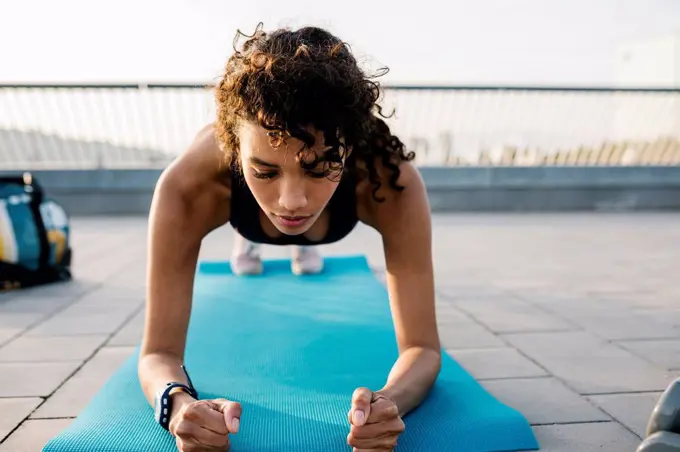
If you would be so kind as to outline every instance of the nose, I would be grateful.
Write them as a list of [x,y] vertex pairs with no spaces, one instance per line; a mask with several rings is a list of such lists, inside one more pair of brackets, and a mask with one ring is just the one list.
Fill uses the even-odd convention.
[[279,205],[289,213],[298,213],[299,211],[307,206],[308,202],[303,181],[291,177],[283,179],[280,186],[279,201]]

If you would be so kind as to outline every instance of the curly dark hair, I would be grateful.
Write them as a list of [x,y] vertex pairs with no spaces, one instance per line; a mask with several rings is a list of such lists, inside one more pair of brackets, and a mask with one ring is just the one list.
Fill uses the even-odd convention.
[[[265,32],[259,23],[254,34],[249,36],[238,31],[234,40],[234,54],[229,58],[223,75],[215,87],[215,98],[217,105],[216,137],[223,144],[228,162],[237,157],[239,146],[236,130],[241,120],[252,121],[267,129],[273,145],[281,144],[290,135],[305,144],[298,154],[299,163],[306,168],[314,168],[322,159],[326,176],[339,175],[348,170],[357,170],[356,161],[361,160],[366,168],[360,169],[373,185],[373,197],[377,200],[376,193],[382,184],[376,168],[377,159],[390,171],[389,185],[396,190],[404,190],[397,183],[400,173],[400,162],[413,160],[415,153],[406,151],[404,145],[376,113],[386,119],[378,102],[381,93],[379,84],[371,80],[387,72],[385,68],[376,75],[369,76],[360,68],[348,45],[326,30],[316,27],[305,27],[295,30],[279,29],[270,33]],[[315,138],[307,129],[312,128],[323,133],[325,144],[330,147],[320,159],[314,152],[311,161],[303,153],[314,145]],[[247,38],[240,49],[237,45],[240,37]],[[351,148],[352,152],[347,157],[346,148]]]

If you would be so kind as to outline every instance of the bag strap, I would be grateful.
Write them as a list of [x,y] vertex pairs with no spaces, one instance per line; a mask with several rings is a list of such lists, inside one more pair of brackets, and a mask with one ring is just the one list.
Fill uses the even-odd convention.
[[31,209],[34,217],[40,243],[40,248],[39,265],[41,269],[48,267],[50,254],[50,247],[46,229],[40,209],[42,203],[44,198],[44,194],[41,188],[36,185],[32,185],[34,191],[31,202]]
[[26,185],[25,181],[25,177],[21,176],[0,176],[0,183],[11,184],[19,185],[23,186]]

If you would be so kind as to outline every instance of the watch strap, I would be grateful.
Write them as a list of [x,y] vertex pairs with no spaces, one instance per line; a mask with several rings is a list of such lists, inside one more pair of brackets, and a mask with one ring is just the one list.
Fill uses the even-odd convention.
[[156,413],[157,421],[164,429],[169,430],[170,416],[172,412],[172,407],[173,401],[172,396],[177,392],[185,392],[192,396],[193,398],[198,399],[198,394],[184,365],[181,365],[188,382],[188,385],[180,382],[169,382],[160,395],[157,401]]
[[172,395],[177,392],[178,389],[189,394],[194,398],[198,398],[196,391],[187,385],[177,382],[173,382],[167,384],[167,385],[161,394],[158,401],[157,400],[158,406],[157,421],[164,429],[169,430],[170,416],[172,412],[173,402]]

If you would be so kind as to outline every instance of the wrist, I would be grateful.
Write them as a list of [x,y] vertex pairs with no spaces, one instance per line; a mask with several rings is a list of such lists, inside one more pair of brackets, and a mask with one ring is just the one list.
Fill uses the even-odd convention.
[[174,434],[174,426],[178,416],[186,406],[197,401],[193,396],[182,390],[178,390],[169,396],[172,400],[172,407],[169,420],[169,427],[170,432]]
[[385,387],[381,389],[373,392],[375,394],[386,398],[390,401],[396,405],[399,410],[399,415],[402,416],[402,413],[400,407],[399,401],[399,397],[392,388]]

